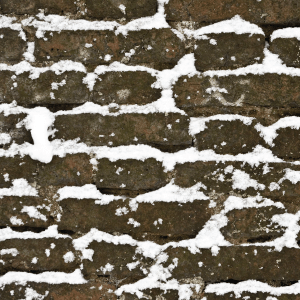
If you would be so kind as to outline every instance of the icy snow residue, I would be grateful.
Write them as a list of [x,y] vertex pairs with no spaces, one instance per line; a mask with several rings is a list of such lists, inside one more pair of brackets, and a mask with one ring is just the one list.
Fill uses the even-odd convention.
[[95,203],[98,204],[104,205],[109,203],[115,200],[122,199],[125,197],[110,195],[103,194],[99,191],[98,191],[96,186],[92,184],[87,184],[85,185],[80,187],[74,186],[66,186],[58,190],[57,193],[60,197],[56,201],[61,201],[68,198],[81,199],[96,199]]
[[47,221],[47,217],[39,212],[37,208],[33,206],[24,206],[21,211],[22,212],[24,212],[28,214],[30,218],[40,219],[46,222]]
[[0,241],[3,241],[11,239],[34,239],[53,238],[57,239],[62,238],[71,238],[67,235],[58,233],[57,227],[59,227],[57,225],[53,225],[48,227],[45,231],[39,233],[29,232],[31,231],[21,232],[14,231],[10,228],[8,228],[0,229]]
[[227,114],[223,114],[221,115],[215,115],[208,117],[197,117],[199,118],[191,117],[190,119],[189,132],[192,136],[199,133],[203,131],[207,128],[206,123],[216,120],[221,121],[233,121],[238,120],[242,122],[246,125],[251,125],[251,124],[254,119],[255,118],[242,116],[240,115]]
[[27,61],[31,62],[35,62],[34,52],[35,44],[34,42],[28,42],[27,45],[27,50],[23,55]]
[[245,190],[250,187],[252,187],[257,190],[263,190],[265,189],[265,185],[264,184],[260,184],[255,180],[250,178],[250,175],[240,170],[234,170],[232,178],[233,182],[233,186],[232,184],[233,189],[236,189]]
[[1,188],[0,191],[0,198],[2,198],[5,196],[16,196],[20,197],[25,196],[38,196],[38,193],[36,189],[29,185],[26,179],[20,178],[22,179],[16,179],[12,180],[12,187],[8,188]]
[[299,40],[300,40],[300,28],[298,27],[290,27],[286,28],[280,29],[273,31],[273,32],[270,37],[271,42],[278,38],[295,38]]
[[1,249],[0,251],[0,255],[8,255],[17,256],[19,253],[17,249],[15,248],[11,248],[9,249]]
[[193,30],[185,29],[184,32],[187,36],[192,36],[196,38],[201,38],[203,35],[215,33],[214,34],[226,33],[245,34],[253,35],[254,34],[259,34],[264,35],[264,33],[262,29],[258,26],[242,19],[239,15],[235,15],[232,19],[219,22],[213,24],[208,26],[206,26],[194,31]]
[[13,30],[19,31],[19,35],[25,42],[26,40],[26,35],[22,28],[21,24],[15,23],[16,19],[15,17],[9,17],[2,15],[0,15],[0,28],[9,28]]
[[7,285],[12,283],[25,285],[28,282],[33,282],[53,284],[65,283],[72,284],[83,284],[87,282],[83,277],[79,268],[72,273],[56,272],[45,272],[38,274],[29,273],[25,272],[9,272],[4,275],[0,277],[0,287]]
[[38,292],[31,288],[27,287],[25,291],[25,297],[27,297],[23,300],[41,300],[45,299],[45,298],[49,293],[49,291],[45,291],[45,295],[39,294]]
[[68,252],[63,256],[65,263],[69,263],[74,261],[75,260],[75,256],[74,256],[73,252],[70,251]]
[[243,292],[249,292],[254,294],[259,292],[266,293],[276,296],[279,296],[283,294],[295,294],[295,295],[300,293],[300,282],[298,282],[288,286],[276,287],[271,286],[266,283],[261,282],[254,280],[246,280],[235,284],[227,283],[223,283],[209,284],[205,289],[205,293],[213,293],[219,295],[223,295],[229,293],[234,293],[237,298],[240,298]]

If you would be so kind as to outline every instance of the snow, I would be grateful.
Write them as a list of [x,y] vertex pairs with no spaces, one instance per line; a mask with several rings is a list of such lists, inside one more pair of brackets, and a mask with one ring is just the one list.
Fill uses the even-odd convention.
[[197,39],[198,38],[203,38],[203,35],[210,34],[232,33],[239,34],[249,34],[250,36],[254,34],[260,34],[264,36],[264,33],[262,29],[258,26],[242,19],[239,15],[235,15],[232,19],[219,22],[213,24],[208,26],[205,26],[199,29],[194,31],[189,29],[185,29],[184,32],[187,36],[193,37]]
[[282,38],[291,38],[289,39],[295,38],[299,40],[300,40],[300,28],[294,27],[290,27],[286,28],[280,29],[273,31],[273,32],[270,37],[271,42],[275,40],[275,39]]

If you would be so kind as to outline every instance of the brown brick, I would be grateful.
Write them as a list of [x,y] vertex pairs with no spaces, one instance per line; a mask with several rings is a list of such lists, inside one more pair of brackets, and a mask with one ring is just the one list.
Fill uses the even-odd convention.
[[283,62],[285,64],[289,67],[294,67],[299,68],[300,66],[300,41],[296,38],[276,38],[271,42],[270,47],[271,52],[272,52],[279,55],[279,57]]
[[196,61],[195,63],[197,70],[202,71],[208,70],[231,69],[242,67],[256,63],[260,63],[264,56],[263,52],[265,44],[265,37],[261,34],[255,34],[251,35],[247,34],[223,33],[219,34],[206,34],[207,38],[203,38],[196,40],[196,45],[194,50]]
[[167,184],[168,180],[167,178],[168,174],[163,171],[162,163],[157,161],[153,158],[146,159],[143,161],[132,159],[112,161],[108,159],[104,158],[99,160],[98,161],[98,169],[96,175],[96,186],[102,191],[106,193],[113,194],[125,193],[129,191],[133,191],[138,193],[142,193],[158,189]]
[[26,130],[25,126],[17,126],[17,124],[26,118],[26,114],[14,114],[5,116],[2,112],[0,115],[0,134],[5,134],[10,136],[10,141],[9,139],[5,139],[1,140],[1,143],[0,148],[8,149],[7,148],[13,143],[20,144],[24,144],[22,143],[27,142],[33,144],[33,142],[30,131]]
[[[194,237],[200,231],[211,216],[212,212],[208,207],[210,201],[196,200],[191,203],[164,202],[156,201],[153,203],[139,203],[137,210],[132,211],[128,201],[116,200],[106,205],[96,204],[94,199],[84,199],[80,200],[74,199],[66,199],[59,202],[62,212],[61,220],[58,224],[58,229],[84,232],[89,232],[91,228],[95,228],[101,231],[107,232],[111,234],[116,233],[129,234],[134,238],[140,240],[152,240],[160,244]],[[130,223],[132,219],[140,224],[136,227]],[[121,209],[127,209],[126,213],[116,214]]]
[[276,223],[272,223],[272,217],[277,214],[281,214],[285,213],[285,210],[270,206],[271,207],[249,208],[240,210],[236,209],[229,212],[226,215],[228,219],[228,223],[225,227],[221,228],[221,233],[224,235],[225,239],[234,244],[247,243],[262,242],[274,240],[276,238],[283,235],[285,228],[281,227]]
[[[217,282],[231,280],[235,281],[250,280],[251,279],[264,282],[269,281],[297,281],[300,277],[300,273],[299,269],[293,267],[300,261],[300,253],[299,249],[291,248],[284,248],[280,251],[276,251],[273,247],[247,246],[233,246],[229,247],[221,247],[217,255],[214,257],[210,249],[201,249],[201,253],[193,254],[188,250],[183,248],[174,248],[166,251],[169,256],[168,260],[164,266],[168,266],[174,258],[178,258],[178,265],[174,269],[172,273],[172,277],[178,280],[183,280],[189,278],[200,277],[206,282]],[[200,268],[199,262],[204,263]]]
[[[9,188],[12,184],[12,180],[22,178],[26,179],[29,183],[33,183],[37,174],[37,162],[32,160],[28,155],[22,158],[18,156],[13,157],[0,157],[0,188]],[[4,174],[8,174],[8,179],[6,175]]]
[[82,104],[89,101],[90,93],[87,86],[82,81],[86,74],[81,72],[65,72],[60,75],[56,75],[53,71],[48,71],[40,74],[38,78],[34,79],[29,78],[30,74],[26,72],[16,76],[14,72],[6,71],[2,71],[0,74],[0,100],[5,103],[10,103],[15,100],[19,105],[26,106],[40,105],[57,104]]
[[[92,258],[93,262],[87,259],[83,260],[83,268],[82,272],[85,278],[92,279],[99,277],[108,277],[110,283],[119,283],[120,281],[124,284],[135,282],[147,276],[147,273],[152,262],[152,259],[143,257],[142,255],[136,252],[137,247],[135,246],[100,242],[93,241],[89,244],[88,249],[94,250]],[[103,270],[107,264],[113,266],[113,270]],[[131,263],[137,263],[136,267],[130,270],[130,266],[126,265]]]
[[141,105],[150,103],[159,99],[161,95],[161,90],[150,87],[156,80],[156,78],[147,72],[143,71],[130,71],[128,72],[108,72],[104,74],[99,75],[94,86],[93,92],[91,97],[93,102],[98,103],[102,105],[108,105],[112,103],[115,103],[119,105],[126,104],[137,104]]
[[86,154],[69,154],[62,158],[55,156],[50,163],[46,164],[40,164],[38,174],[36,178],[37,184],[40,186],[47,186],[51,185],[56,186],[80,186],[92,183],[92,166],[90,163],[90,157]]
[[[0,62],[3,63],[17,63],[23,59],[23,54],[26,50],[26,47],[27,43],[21,38],[20,33],[19,31],[10,29],[8,28],[1,28],[0,31],[0,41],[1,39],[0,48]],[[0,4],[1,6],[1,1]]]
[[[179,79],[174,87],[175,100],[178,107],[191,114],[195,115],[206,107],[219,107],[221,112],[223,107],[232,107],[236,108],[245,107],[273,108],[298,108],[300,105],[300,93],[298,87],[300,83],[300,77],[296,77],[280,74],[273,74],[255,75],[249,74],[240,76],[232,75],[220,77],[215,76],[211,77],[207,76],[196,76],[192,77],[184,76]],[[214,113],[218,113],[217,109]]]
[[76,5],[73,0],[55,0],[57,1],[49,0],[24,0],[21,2],[17,0],[12,0],[8,1],[4,0],[0,0],[1,14],[28,14],[33,15],[39,13],[39,9],[43,9],[46,14],[62,14],[71,13],[75,14],[77,10]]
[[[75,31],[45,32],[45,39],[37,39],[35,46],[35,56],[38,61],[45,61],[45,57],[50,56],[49,61],[58,61],[62,59],[68,59],[92,65],[109,64],[115,61],[120,61],[123,63],[131,65],[145,65],[153,67],[157,69],[172,68],[185,53],[183,42],[169,29],[154,29],[150,30],[129,31],[126,37],[121,34],[117,35],[111,31]],[[134,50],[136,53],[129,57],[130,50]],[[86,44],[91,44],[92,46],[86,47]]]
[[300,11],[299,2],[296,0],[289,0],[282,2],[275,2],[271,0],[262,1],[250,0],[240,0],[236,1],[226,0],[217,0],[213,2],[209,0],[199,1],[194,0],[189,2],[181,0],[170,0],[166,6],[166,10],[167,20],[174,21],[193,21],[203,23],[211,23],[229,19],[237,15],[246,20],[260,25],[267,24],[274,24],[287,25],[289,24],[295,26],[300,23]]
[[[3,274],[10,271],[17,271],[36,272],[38,273],[46,271],[53,271],[72,272],[79,266],[79,262],[72,244],[72,240],[69,238],[64,239],[64,238],[57,239],[53,238],[46,238],[42,239],[13,239],[2,241],[0,243],[0,248],[3,252],[6,249],[17,249],[18,255],[2,253],[0,258],[5,264],[1,263],[0,268],[0,273]],[[74,261],[65,262],[64,255],[69,252],[72,252],[74,256]],[[38,261],[31,261],[36,257]]]
[[[294,213],[299,210],[299,206],[298,202],[300,182],[292,183],[286,176],[288,170],[299,172],[300,168],[296,165],[292,165],[288,163],[273,163],[252,165],[242,162],[214,162],[216,161],[204,162],[199,161],[192,163],[178,164],[175,168],[175,184],[184,187],[190,187],[201,181],[206,187],[206,189],[202,188],[203,193],[219,201],[225,201],[229,195],[233,195],[241,197],[246,197],[255,196],[259,194],[276,202],[280,201],[284,204],[288,211]],[[240,179],[245,184],[239,184]],[[251,183],[251,179],[256,181]]]
[[[32,231],[39,231],[48,227],[51,223],[50,210],[51,206],[48,200],[37,197],[25,196],[21,197],[13,196],[9,196],[0,198],[0,227],[4,227],[8,226],[12,227],[28,229]],[[37,217],[32,217],[30,213],[31,210],[34,209],[42,215]],[[17,224],[11,221],[11,218],[16,218],[22,222],[21,224]]]
[[273,145],[272,151],[275,155],[281,158],[286,159],[296,159],[300,157],[300,150],[299,152],[300,142],[299,140],[300,136],[300,131],[297,129],[291,128],[287,127],[289,128],[281,128],[276,131],[277,135],[277,136],[273,141],[274,147]]
[[[157,9],[157,1],[153,0],[141,0],[137,1],[127,0],[129,1],[116,2],[112,0],[106,1],[99,1],[87,0],[86,2],[87,16],[100,20],[112,20],[124,18],[129,19],[134,19],[154,15]],[[126,7],[125,14],[120,8],[120,3]]]
[[245,125],[241,120],[226,121],[212,120],[206,123],[206,129],[195,135],[196,145],[199,151],[210,149],[214,150],[217,154],[234,154],[245,153],[250,152],[258,145],[268,146],[260,136],[258,131],[254,128],[255,124],[253,121],[251,125]]
[[0,291],[0,299],[26,299],[26,292],[28,297],[29,292],[34,291],[41,297],[45,295],[45,299],[60,300],[72,300],[76,299],[95,300],[117,300],[117,296],[114,294],[115,286],[109,283],[100,281],[96,282],[89,282],[85,284],[68,284],[64,283],[60,284],[50,284],[39,282],[40,283],[32,282],[28,282],[24,285],[15,283],[4,285]]
[[129,145],[146,144],[160,149],[164,151],[172,152],[186,148],[192,145],[192,137],[188,134],[189,123],[189,119],[185,116],[175,113],[166,115],[162,113],[156,113],[154,114],[123,114],[116,116],[104,116],[97,114],[62,115],[57,117],[53,125],[56,130],[54,138],[59,139],[70,140],[80,138],[80,141],[90,146],[112,146]]

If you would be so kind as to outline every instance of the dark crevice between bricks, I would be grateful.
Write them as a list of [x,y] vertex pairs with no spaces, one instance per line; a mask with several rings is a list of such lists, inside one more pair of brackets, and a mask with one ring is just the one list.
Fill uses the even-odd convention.
[[76,234],[77,233],[71,230],[58,230],[58,233],[62,234],[66,234],[67,235],[72,236]]
[[102,188],[98,188],[99,192],[103,194],[113,195],[126,196],[132,198],[134,198],[141,194],[145,194],[146,193],[151,192],[151,190],[138,190],[138,191],[122,189],[118,189]]
[[31,231],[29,232],[39,233],[44,231],[47,230],[47,226],[46,228],[36,227],[22,226],[14,227],[10,226],[12,227],[1,226],[0,229],[10,228],[14,231],[19,232],[24,232]]
[[274,239],[274,236],[270,235],[263,235],[265,236],[261,236],[253,238],[247,239],[247,242],[250,243],[261,243],[270,241]]
[[192,146],[192,142],[190,145],[163,145],[159,144],[149,143],[148,145],[155,148],[161,150],[159,151],[165,152],[174,153],[178,151],[184,150]]
[[[46,108],[50,111],[54,113],[60,111],[68,111],[80,106],[84,104],[84,101],[83,103],[77,104],[43,104],[42,106]],[[22,105],[27,108],[32,108],[39,107],[42,105],[36,104],[30,104],[26,105]]]

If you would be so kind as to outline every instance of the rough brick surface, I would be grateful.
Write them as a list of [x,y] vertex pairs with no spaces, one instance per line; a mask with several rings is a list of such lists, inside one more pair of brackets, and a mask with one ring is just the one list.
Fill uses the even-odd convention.
[[101,20],[106,19],[120,19],[124,18],[129,19],[134,19],[154,15],[157,9],[157,2],[154,0],[147,0],[131,1],[133,0],[119,1],[117,2],[112,0],[106,1],[100,1],[86,0],[86,6],[87,10],[86,14],[90,17]]
[[63,115],[56,117],[54,128],[57,130],[53,138],[67,140],[72,140],[78,138],[83,142],[91,146],[112,146],[146,144],[162,150],[171,152],[183,149],[192,145],[192,137],[188,134],[189,123],[189,119],[185,116],[178,114],[170,114],[166,115],[161,113],[159,114],[124,114],[116,116],[103,116],[95,114]]
[[279,55],[279,57],[287,66],[292,67],[299,67],[300,65],[300,54],[299,50],[300,42],[297,38],[275,38],[277,39],[273,40],[270,46],[270,50],[274,53]]
[[265,41],[264,36],[256,34],[252,35],[247,34],[223,33],[221,34],[210,34],[205,36],[208,38],[197,40],[194,52],[196,60],[195,64],[198,71],[225,69],[232,69],[249,65],[261,62],[264,56],[263,52]]
[[35,55],[38,61],[44,62],[47,61],[58,61],[62,59],[70,59],[74,61],[79,61],[85,64],[90,64],[94,65],[103,64],[109,64],[116,61],[131,65],[137,65],[141,64],[153,67],[157,69],[172,68],[185,53],[184,44],[170,29],[159,29],[161,30],[151,29],[153,30],[130,31],[126,37],[121,34],[117,35],[111,31],[65,31],[49,33],[45,33],[45,39],[36,39]]
[[261,24],[299,24],[299,4],[297,0],[290,0],[282,2],[278,2],[274,3],[270,0],[262,2],[259,2],[255,0],[239,1],[232,2],[231,0],[218,0],[213,3],[209,0],[201,1],[200,2],[195,0],[188,2],[183,1],[185,0],[170,0],[166,6],[167,20],[186,21],[193,21],[207,23],[216,22],[232,18],[236,15],[240,15],[244,19],[252,23]]
[[8,1],[2,0],[0,1],[1,11],[2,14],[11,14],[11,13],[19,15],[28,14],[32,15],[38,13],[40,9],[44,9],[45,12],[49,14],[59,14],[76,13],[77,9],[75,4],[73,0],[59,0],[55,1],[49,0],[26,0],[21,2],[16,0]]

